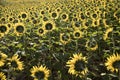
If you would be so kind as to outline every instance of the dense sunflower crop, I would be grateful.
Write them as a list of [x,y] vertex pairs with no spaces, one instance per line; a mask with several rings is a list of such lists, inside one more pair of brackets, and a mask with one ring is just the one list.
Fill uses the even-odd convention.
[[120,0],[0,0],[0,80],[120,80]]

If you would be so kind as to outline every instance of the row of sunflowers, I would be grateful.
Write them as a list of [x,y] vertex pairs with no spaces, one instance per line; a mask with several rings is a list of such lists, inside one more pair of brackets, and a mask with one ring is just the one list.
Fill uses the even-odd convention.
[[29,1],[19,0],[14,1],[1,0],[0,3],[0,79],[3,80],[119,80],[120,78],[120,0],[79,0],[68,0],[54,1],[50,0],[50,1],[33,0]]

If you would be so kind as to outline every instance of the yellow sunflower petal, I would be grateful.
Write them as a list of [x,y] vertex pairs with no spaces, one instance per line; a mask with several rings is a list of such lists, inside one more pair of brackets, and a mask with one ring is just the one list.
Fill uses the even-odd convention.
[[5,74],[2,72],[0,72],[0,80],[7,80]]
[[37,75],[36,77],[36,73],[40,71],[44,73],[44,77],[43,78],[44,80],[48,80],[49,75],[50,77],[50,73],[49,69],[45,68],[47,67],[42,65],[40,66],[33,66],[33,68],[31,68],[30,73],[31,71],[31,76],[35,79],[33,80],[38,80]]
[[[83,71],[77,71],[76,69],[76,65],[75,65],[78,60],[79,62],[79,60],[84,62],[84,64],[87,64],[87,58],[82,56],[82,53],[78,53],[80,54],[73,54],[73,57],[69,60],[68,61],[67,63],[66,61],[66,66],[69,67],[68,73],[72,74],[73,75],[83,77],[85,74],[86,76],[86,74],[88,71],[87,67],[83,67],[85,68],[81,70]],[[77,67],[78,67],[78,66],[77,65]]]
[[[112,72],[116,72],[114,71],[118,72],[118,67],[115,66],[119,66],[120,60],[120,56],[117,52],[117,54],[114,54],[108,57],[106,62],[105,63],[105,67],[106,65],[107,69],[111,71]],[[116,65],[116,63],[117,63],[117,64]]]

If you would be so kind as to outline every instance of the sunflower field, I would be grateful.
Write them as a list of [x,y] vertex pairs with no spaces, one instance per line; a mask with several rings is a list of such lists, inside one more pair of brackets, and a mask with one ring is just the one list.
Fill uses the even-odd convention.
[[120,80],[120,0],[0,0],[0,80]]

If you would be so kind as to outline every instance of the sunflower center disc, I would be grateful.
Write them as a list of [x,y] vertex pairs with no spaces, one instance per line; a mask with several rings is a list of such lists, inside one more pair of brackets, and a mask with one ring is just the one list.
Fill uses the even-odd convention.
[[56,13],[52,13],[52,17],[54,18],[58,16],[57,15]]
[[68,41],[69,37],[68,35],[62,35],[62,40],[64,41]]
[[85,62],[81,60],[77,60],[79,61],[76,61],[75,66],[75,70],[78,71],[83,71],[85,67]]
[[24,27],[20,25],[19,26],[18,25],[16,29],[19,33],[23,33],[24,29]]
[[97,18],[97,14],[93,14],[93,16],[92,14],[93,18]]
[[51,23],[47,23],[45,26],[46,30],[51,30],[53,26]]
[[75,25],[76,27],[80,27],[80,22],[76,22]]
[[39,33],[41,34],[45,31],[43,29],[39,29]]
[[62,17],[64,19],[68,18],[67,17],[66,14],[63,14]]
[[95,47],[96,43],[96,41],[90,41],[92,42],[88,42],[88,46],[92,48],[93,47]]
[[6,32],[7,29],[6,26],[0,26],[0,32],[2,33]]
[[22,18],[26,18],[28,16],[26,14],[22,14]]
[[43,71],[39,71],[35,73],[36,78],[39,80],[44,80],[45,75]]
[[77,31],[75,34],[76,37],[79,37],[80,35],[79,31],[78,33]]
[[11,64],[12,67],[17,68],[18,66],[16,62],[14,61],[12,61]]
[[120,59],[119,61],[115,61],[113,64],[114,69],[115,68],[119,68],[120,70]]

